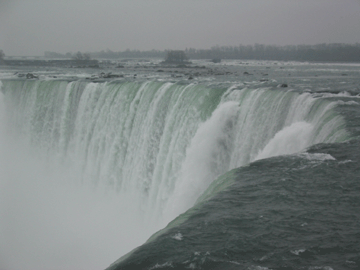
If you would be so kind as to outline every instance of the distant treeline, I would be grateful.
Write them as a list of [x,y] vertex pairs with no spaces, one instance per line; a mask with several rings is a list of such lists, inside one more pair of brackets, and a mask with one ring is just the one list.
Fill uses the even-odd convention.
[[346,62],[360,62],[360,44],[358,43],[353,45],[336,43],[334,44],[302,45],[277,46],[273,45],[264,45],[258,44],[245,46],[241,45],[236,47],[230,46],[217,46],[207,50],[191,49],[184,50],[187,56],[192,59],[212,59],[216,58],[223,59],[235,59],[258,60],[272,60],[295,61],[323,61]]
[[165,58],[167,51],[153,50],[148,51],[132,50],[128,49],[124,51],[114,52],[110,50],[103,51],[90,53],[93,58],[106,58],[110,59],[123,58]]
[[58,52],[45,51],[44,56],[47,58],[63,58],[77,60],[89,60],[91,59],[91,55],[88,53],[81,53],[79,50],[77,53],[73,53],[75,54],[69,52],[65,54],[57,53]]
[[[327,44],[312,45],[294,45],[282,46],[257,44],[253,45],[225,46],[215,46],[210,49],[198,49],[188,48],[184,50],[189,59],[232,59],[255,60],[311,61],[340,62],[360,62],[360,43],[352,44],[347,44],[337,43]],[[116,59],[121,58],[166,58],[167,50],[162,51],[156,50],[146,51],[132,50],[128,50],[116,52],[109,50],[98,52],[89,53],[92,58]],[[72,55],[71,52],[63,55],[58,53],[46,52],[44,57],[62,57],[66,58]]]
[[[98,59],[108,59],[131,58],[164,58],[166,54],[166,51],[153,50],[149,51],[144,51],[134,50],[126,49],[128,50],[116,52],[109,50],[97,52],[91,52],[83,54],[84,55],[90,55],[92,59],[93,58]],[[55,52],[46,51],[44,55],[47,58],[75,58],[73,57],[81,52],[74,54],[70,52],[63,54]]]

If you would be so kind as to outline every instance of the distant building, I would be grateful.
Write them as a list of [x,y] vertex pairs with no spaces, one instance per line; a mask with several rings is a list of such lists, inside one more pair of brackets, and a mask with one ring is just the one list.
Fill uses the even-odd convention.
[[164,62],[162,63],[167,64],[189,64],[191,63],[186,56],[184,51],[178,50],[172,50],[167,52],[167,55]]

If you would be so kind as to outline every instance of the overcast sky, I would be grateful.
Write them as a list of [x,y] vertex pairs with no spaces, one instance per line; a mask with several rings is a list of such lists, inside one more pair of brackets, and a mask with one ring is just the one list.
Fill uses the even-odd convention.
[[8,55],[43,55],[45,51],[54,51],[62,53],[82,51],[89,52],[105,50],[120,51],[128,49],[151,50],[198,48],[210,48],[215,45],[264,44],[290,45],[328,43],[360,43],[360,0],[101,0],[0,0],[0,48]]

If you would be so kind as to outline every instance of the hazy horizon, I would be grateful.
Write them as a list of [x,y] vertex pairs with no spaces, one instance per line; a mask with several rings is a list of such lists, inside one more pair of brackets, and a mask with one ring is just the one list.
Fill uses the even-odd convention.
[[207,49],[213,46],[236,46],[240,44],[247,45],[256,43],[270,45],[289,45],[329,43],[345,43],[352,44],[360,42],[360,0],[305,0],[301,1],[273,0],[236,1],[232,0],[217,1],[213,0],[177,1],[154,0],[150,1],[111,0],[99,2],[94,0],[87,1],[83,0],[66,1],[42,0],[27,1],[21,0],[0,0],[0,47],[7,56],[25,55],[30,56],[41,56],[46,50],[62,53],[82,51],[91,52],[106,50],[119,51],[130,50],[153,50],[196,48]]

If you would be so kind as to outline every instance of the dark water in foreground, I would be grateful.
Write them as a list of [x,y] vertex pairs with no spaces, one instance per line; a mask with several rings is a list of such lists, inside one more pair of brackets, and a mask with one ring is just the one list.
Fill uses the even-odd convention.
[[321,144],[311,148],[304,154],[282,157],[276,157],[252,163],[248,166],[233,170],[223,181],[232,183],[226,190],[199,204],[184,215],[181,225],[175,226],[136,250],[122,262],[110,269],[322,269],[359,269],[360,261],[360,214],[359,210],[360,200],[360,184],[359,180],[360,166],[359,150],[360,144],[358,139],[350,142],[339,144]]

